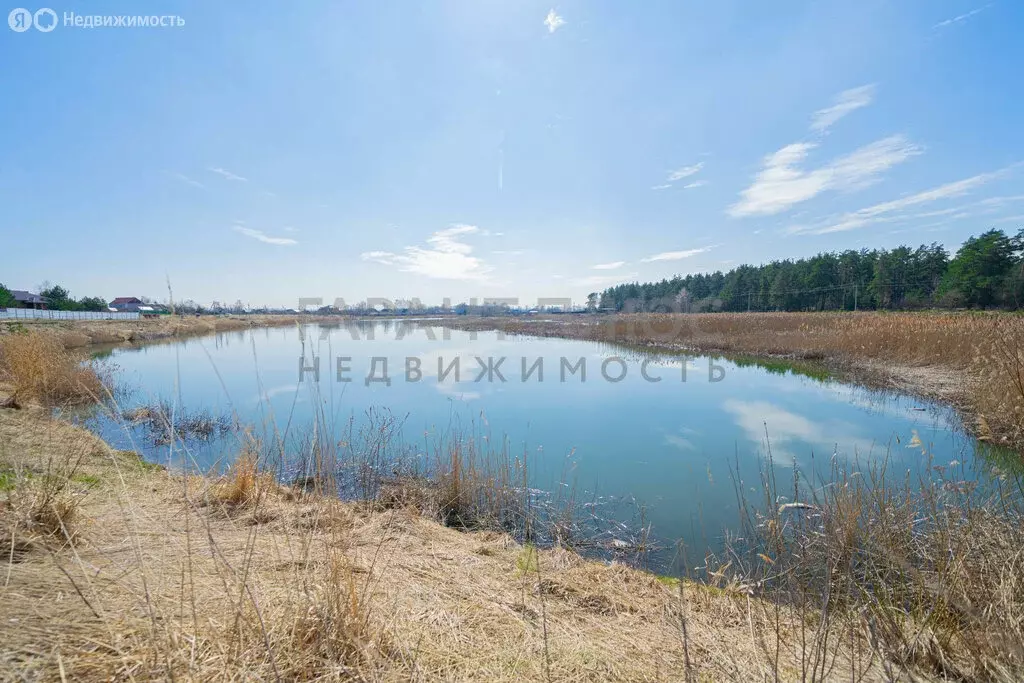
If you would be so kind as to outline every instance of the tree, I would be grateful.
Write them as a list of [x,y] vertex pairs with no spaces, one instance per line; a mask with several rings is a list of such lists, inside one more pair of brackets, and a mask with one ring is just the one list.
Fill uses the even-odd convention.
[[16,302],[10,290],[0,283],[0,308],[16,307]]
[[108,306],[106,301],[99,297],[84,297],[77,301],[79,311],[103,312],[107,310]]
[[68,290],[58,285],[51,285],[45,283],[41,289],[40,294],[49,309],[56,310],[74,310],[75,306],[75,302],[70,296]]
[[587,310],[592,313],[597,311],[599,303],[599,294],[596,292],[592,292],[587,295]]
[[1015,267],[1015,240],[1008,237],[1000,230],[993,229],[966,241],[949,264],[942,286],[943,293],[948,293],[955,290],[960,292],[967,306],[982,308],[999,304],[1008,292],[1006,290]]

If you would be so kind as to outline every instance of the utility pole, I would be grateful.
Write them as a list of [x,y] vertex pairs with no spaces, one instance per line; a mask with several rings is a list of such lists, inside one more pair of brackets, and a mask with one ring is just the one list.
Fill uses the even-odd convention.
[[858,311],[857,310],[857,303],[858,287],[857,283],[855,283],[854,292],[854,312]]

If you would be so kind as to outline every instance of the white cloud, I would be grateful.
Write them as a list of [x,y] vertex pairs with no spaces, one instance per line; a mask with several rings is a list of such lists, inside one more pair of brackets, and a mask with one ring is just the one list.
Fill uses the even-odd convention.
[[814,421],[766,401],[747,401],[728,399],[723,404],[723,409],[733,417],[737,425],[750,442],[763,444],[767,438],[775,455],[795,456],[793,449],[797,447],[808,453],[816,447],[828,450],[844,450],[851,455],[855,452],[862,454],[870,453],[875,445],[872,441],[857,434],[853,426],[839,421],[824,423]]
[[1001,206],[1007,203],[1022,201],[1024,201],[1024,195],[1013,195],[1009,196],[998,196],[987,198],[977,203],[986,206]]
[[361,259],[395,267],[399,270],[439,279],[469,280],[484,281],[491,269],[479,258],[472,255],[473,247],[459,240],[459,236],[482,233],[477,226],[457,224],[434,233],[427,240],[429,247],[406,246],[401,254],[382,251],[372,251],[361,254]]
[[683,451],[697,451],[696,447],[688,440],[680,436],[673,434],[665,434],[664,439],[665,443]]
[[706,185],[706,181],[699,180],[687,184],[682,187],[685,189],[692,189],[700,187]]
[[696,174],[700,172],[704,166],[704,162],[699,162],[696,164],[679,168],[669,173],[667,180],[671,183]]
[[652,190],[658,191],[668,189],[672,187],[672,185],[670,184],[659,184],[661,185],[656,185],[651,187]]
[[878,176],[888,169],[921,153],[922,149],[911,143],[903,135],[893,135],[860,148],[817,169],[806,171],[799,167],[810,151],[817,146],[813,143],[793,143],[764,158],[762,170],[756,175],[753,184],[742,192],[739,201],[728,209],[728,214],[734,217],[777,214],[794,205],[808,200],[827,190],[846,191],[861,189],[878,181]]
[[617,269],[625,265],[626,261],[618,261],[616,262],[598,264],[591,266],[592,269],[599,270],[612,270]]
[[206,189],[203,184],[183,174],[175,172],[168,172],[171,176],[180,181],[186,184],[202,189]]
[[991,2],[981,7],[960,15],[947,19],[936,24],[931,28],[935,29],[943,28],[963,21],[980,13],[991,6]]
[[232,181],[238,181],[247,182],[248,179],[233,173],[221,167],[210,167],[208,171],[221,175],[226,179]]
[[836,122],[848,114],[860,108],[868,106],[872,102],[875,89],[873,83],[844,91],[836,95],[831,106],[817,111],[812,118],[811,131],[823,133]]
[[961,207],[947,211],[936,211],[910,216],[900,215],[906,209],[927,203],[961,196],[981,186],[1006,174],[1011,167],[997,171],[980,174],[897,199],[867,207],[841,215],[816,226],[793,226],[786,231],[790,234],[825,234],[851,230],[882,222],[890,222],[907,218],[946,214],[958,211]]
[[259,230],[249,228],[239,225],[235,225],[232,229],[239,233],[256,240],[269,244],[281,246],[288,246],[297,244],[296,240],[288,238],[271,237]]
[[704,253],[712,249],[713,247],[695,248],[694,249],[668,252],[664,252],[640,259],[645,263],[663,261],[669,261],[680,260]]
[[548,29],[549,33],[553,33],[566,23],[563,17],[557,14],[555,10],[551,9],[547,15],[544,24]]

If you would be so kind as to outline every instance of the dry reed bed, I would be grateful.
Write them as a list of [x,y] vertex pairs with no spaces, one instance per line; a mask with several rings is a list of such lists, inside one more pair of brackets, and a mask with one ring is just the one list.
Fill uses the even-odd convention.
[[0,336],[21,330],[36,331],[58,337],[67,349],[79,348],[97,344],[112,344],[150,342],[168,339],[175,339],[262,327],[290,326],[313,319],[309,316],[273,315],[248,315],[244,316],[165,316],[155,319],[129,320],[53,321],[44,319],[32,320],[3,321],[0,325]]
[[458,329],[500,330],[508,333],[571,338],[681,351],[733,353],[822,360],[843,371],[875,381],[881,380],[885,385],[939,398],[958,406],[979,436],[1024,451],[1024,316],[1002,313],[773,313],[643,314],[608,316],[566,316],[549,319],[509,318],[454,318],[444,323]]
[[35,331],[0,336],[0,383],[5,384],[10,388],[8,401],[15,405],[22,403],[37,403],[52,407],[57,406],[99,402],[106,396],[106,386],[103,374],[97,372],[96,368],[84,366],[79,358],[67,351],[61,339],[55,335]]

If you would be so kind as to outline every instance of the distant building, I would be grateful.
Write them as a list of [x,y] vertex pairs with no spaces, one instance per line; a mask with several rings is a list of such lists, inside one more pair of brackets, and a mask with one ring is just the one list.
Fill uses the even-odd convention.
[[109,308],[115,311],[122,312],[139,312],[145,305],[142,300],[136,297],[118,297],[109,303]]
[[11,293],[16,302],[16,306],[20,308],[43,309],[47,308],[45,301],[41,296],[30,292],[19,290],[11,290]]

